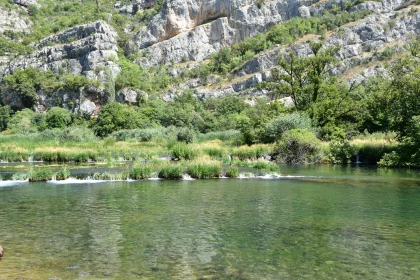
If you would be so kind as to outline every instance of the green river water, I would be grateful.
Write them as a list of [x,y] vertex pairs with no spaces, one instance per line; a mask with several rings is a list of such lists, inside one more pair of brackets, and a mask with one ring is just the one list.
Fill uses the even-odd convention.
[[0,186],[0,243],[4,248],[5,256],[0,263],[0,279],[420,279],[420,171],[391,170],[352,166],[310,166],[293,168],[281,167],[281,173],[285,176],[278,179],[229,179],[186,181],[152,181],[67,184],[39,183],[23,183]]

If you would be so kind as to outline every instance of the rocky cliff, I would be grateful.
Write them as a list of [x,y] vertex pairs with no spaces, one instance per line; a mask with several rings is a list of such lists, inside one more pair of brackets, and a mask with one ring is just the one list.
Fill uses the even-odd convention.
[[12,73],[17,70],[21,70],[30,67],[34,67],[42,71],[51,70],[56,73],[62,70],[67,71],[74,75],[83,74],[92,79],[101,77],[101,73],[106,68],[110,69],[115,77],[120,71],[118,64],[118,56],[117,35],[109,25],[103,21],[97,21],[88,24],[77,26],[55,35],[50,36],[40,41],[38,45],[39,50],[28,56],[24,57],[19,57],[9,62],[3,73],[5,75]]
[[[253,0],[175,0],[165,2],[160,12],[142,30],[137,33],[129,43],[130,52],[144,52],[146,57],[139,60],[140,64],[146,67],[163,63],[168,64],[191,60],[200,61],[207,58],[215,51],[224,46],[228,46],[233,43],[241,41],[250,36],[267,31],[270,27],[299,13],[300,1],[286,1],[282,0],[266,1],[259,4]],[[150,53],[154,54],[148,57]]]

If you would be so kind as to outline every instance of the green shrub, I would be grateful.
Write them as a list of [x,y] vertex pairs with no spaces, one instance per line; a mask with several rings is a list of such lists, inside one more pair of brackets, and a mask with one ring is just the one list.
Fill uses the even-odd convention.
[[203,150],[205,154],[209,155],[211,157],[219,159],[224,158],[226,155],[226,151],[222,149],[214,148],[206,148]]
[[274,171],[278,171],[279,167],[270,163],[266,162],[257,162],[252,165],[252,168],[259,170],[269,171],[274,172]]
[[117,141],[129,141],[148,142],[154,140],[165,140],[167,139],[167,135],[168,129],[161,127],[157,128],[135,129],[127,130],[123,130],[117,131],[111,134],[116,138]]
[[159,172],[158,177],[164,179],[182,179],[183,177],[183,172],[181,167],[172,165],[173,166],[168,166],[162,167],[162,168]]
[[43,171],[34,172],[30,172],[28,177],[30,182],[40,182],[52,180],[53,174],[51,170],[41,170]]
[[226,172],[225,176],[231,178],[235,178],[239,177],[239,172],[238,168],[234,167],[230,167]]
[[298,164],[316,162],[319,150],[320,142],[316,137],[314,133],[306,130],[300,129],[291,129],[283,134],[277,145],[274,148],[272,156],[279,162],[289,164]]
[[61,170],[56,173],[55,174],[55,178],[58,182],[59,181],[65,180],[69,178],[71,174],[69,173],[71,172],[65,169],[63,170]]
[[227,131],[223,131],[209,132],[205,134],[201,134],[198,136],[198,140],[201,141],[219,140],[224,141],[232,141],[239,140],[242,136],[241,132],[238,130],[225,130]]
[[180,159],[188,160],[192,160],[197,157],[198,154],[197,151],[196,151],[186,144],[182,143],[176,143],[172,148],[170,152],[171,156],[175,159],[182,160]]
[[193,142],[195,137],[195,133],[192,129],[188,128],[181,128],[177,134],[177,141],[182,142],[184,142],[188,144]]
[[152,174],[152,168],[149,166],[140,166],[142,167],[133,168],[129,174],[130,179],[139,180],[151,178]]
[[28,179],[28,174],[26,173],[16,173],[12,175],[11,179],[14,181],[23,181],[27,179]]
[[343,141],[332,141],[329,143],[328,160],[332,163],[349,163],[352,157],[355,155],[356,149],[347,141],[341,140]]
[[105,138],[104,143],[104,147],[107,147],[115,145],[116,141],[116,138],[112,136],[108,136],[110,137]]
[[196,165],[191,165],[187,167],[187,174],[191,176],[193,178],[199,179],[210,178],[217,178],[220,176],[221,170],[220,166],[216,165],[208,165],[194,164]]
[[301,129],[312,130],[311,119],[307,115],[300,113],[293,113],[291,114],[283,115],[273,120],[267,124],[264,132],[263,139],[266,143],[271,143],[275,142],[280,138],[282,134],[289,130],[294,129]]

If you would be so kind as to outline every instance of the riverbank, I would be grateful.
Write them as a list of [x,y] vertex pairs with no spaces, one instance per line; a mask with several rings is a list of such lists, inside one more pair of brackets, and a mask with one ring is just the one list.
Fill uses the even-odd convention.
[[[161,161],[169,160],[176,161],[192,161],[201,162],[216,161],[220,164],[230,164],[235,161],[240,166],[261,161],[274,161],[281,162],[282,158],[300,156],[292,154],[296,151],[285,150],[279,152],[277,144],[265,144],[241,145],[235,138],[217,139],[204,139],[188,144],[171,139],[145,142],[125,141],[117,141],[112,137],[101,140],[82,142],[70,142],[38,139],[30,135],[0,136],[0,162],[5,163],[34,162],[65,163],[86,163],[90,162],[112,164],[119,162],[130,161],[141,163],[152,163],[156,164]],[[308,143],[314,146],[309,157],[304,155],[300,163],[342,163],[359,162],[375,164],[381,159],[384,154],[394,151],[399,143],[392,139],[376,138],[377,139],[356,138],[348,142],[326,142]]]

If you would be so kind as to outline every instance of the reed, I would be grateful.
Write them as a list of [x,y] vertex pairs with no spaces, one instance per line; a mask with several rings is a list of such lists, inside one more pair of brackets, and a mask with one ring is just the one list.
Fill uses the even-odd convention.
[[149,166],[142,166],[140,167],[134,168],[130,171],[129,176],[131,179],[138,180],[146,179],[151,178],[152,174],[152,168]]
[[171,149],[170,153],[171,155],[174,159],[182,160],[192,160],[196,158],[198,156],[198,152],[190,146],[188,144],[182,143],[176,143]]
[[225,176],[231,178],[235,178],[239,177],[239,172],[238,168],[234,167],[231,167],[226,171]]
[[69,178],[71,174],[69,170],[64,169],[59,171],[54,174],[55,180],[60,181],[65,180]]
[[183,177],[183,171],[181,167],[179,166],[173,165],[169,165],[161,168],[161,169],[159,172],[158,177],[164,179],[182,179]]
[[203,164],[192,164],[187,167],[187,174],[191,176],[193,178],[199,179],[212,178],[216,178],[220,177],[221,172],[221,168],[219,165]]
[[47,181],[52,180],[53,174],[54,173],[50,170],[43,170],[35,172],[30,172],[28,175],[30,183],[31,182],[43,182]]

